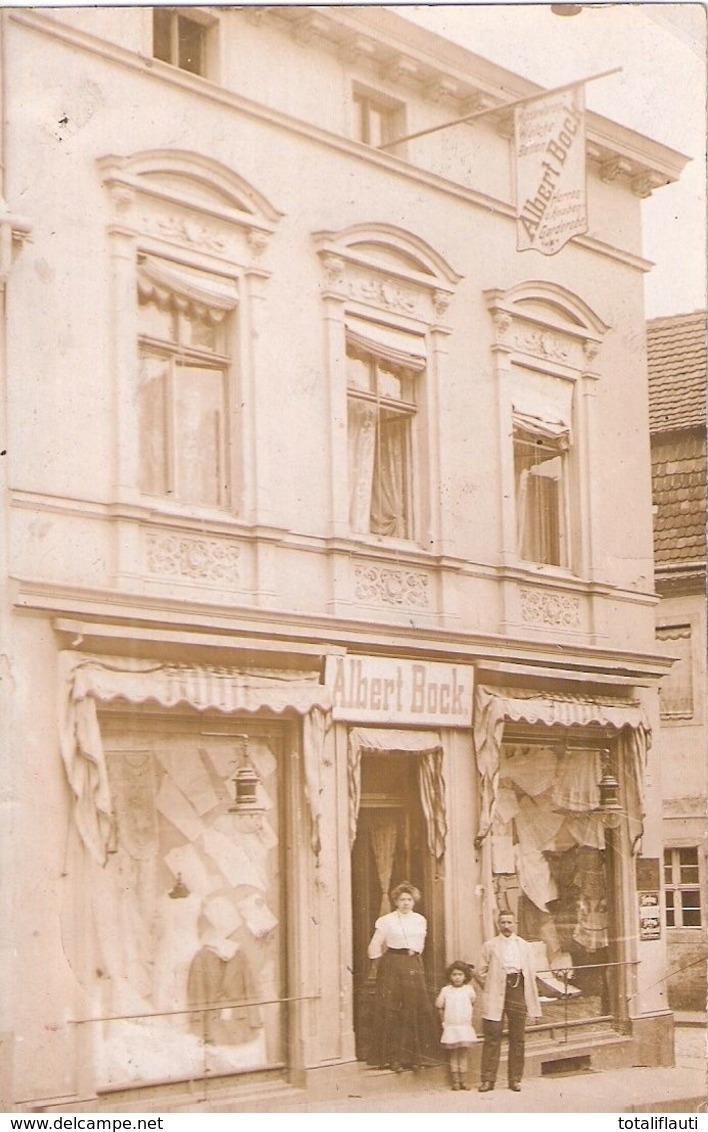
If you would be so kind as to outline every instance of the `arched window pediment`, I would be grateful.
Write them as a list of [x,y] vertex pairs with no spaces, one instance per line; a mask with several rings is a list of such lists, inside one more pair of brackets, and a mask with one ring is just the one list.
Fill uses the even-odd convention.
[[375,223],[368,225],[356,225],[338,232],[325,231],[313,234],[326,279],[328,292],[359,304],[411,318],[430,325],[440,323],[461,277],[439,253],[418,236],[392,225]]
[[[144,207],[146,203],[166,214],[178,209],[178,216],[173,225],[176,234],[189,244],[197,245],[201,241],[205,249],[218,254],[221,249],[219,235],[199,232],[183,218],[189,214],[210,219],[221,227],[225,224],[245,231],[254,252],[260,251],[282,216],[259,191],[228,167],[204,155],[174,150],[152,150],[125,157],[109,155],[99,160],[98,164],[105,186],[110,192],[116,213],[131,226],[140,229],[144,218],[137,215],[137,205]],[[162,224],[162,234],[169,234],[169,225]]]
[[500,289],[486,290],[484,294],[487,307],[494,321],[496,341],[499,347],[538,357],[546,361],[554,361],[578,370],[584,370],[595,359],[608,326],[582,299],[560,285],[543,281],[528,281],[504,291]]

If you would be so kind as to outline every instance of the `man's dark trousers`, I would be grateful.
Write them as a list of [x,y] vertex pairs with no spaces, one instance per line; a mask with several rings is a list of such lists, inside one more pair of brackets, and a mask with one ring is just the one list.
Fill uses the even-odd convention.
[[507,1019],[509,1049],[508,1054],[508,1079],[510,1084],[522,1080],[524,1065],[526,1009],[523,975],[507,978],[504,1008],[502,1019],[498,1021],[483,1019],[483,1031],[484,1039],[481,1064],[481,1082],[495,1082],[499,1065],[504,1014]]

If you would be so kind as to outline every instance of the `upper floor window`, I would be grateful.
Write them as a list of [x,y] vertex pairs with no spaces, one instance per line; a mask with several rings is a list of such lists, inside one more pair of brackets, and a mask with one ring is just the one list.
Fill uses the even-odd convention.
[[558,424],[515,412],[513,446],[516,496],[518,549],[520,557],[529,562],[565,567],[569,565],[568,498],[567,486],[568,474],[569,430],[563,423]]
[[682,719],[691,719],[693,715],[693,683],[691,637],[691,626],[687,625],[659,626],[656,631],[657,642],[668,655],[676,658],[669,673],[660,681],[660,715],[663,720]]
[[231,442],[229,416],[231,361],[230,356],[236,295],[234,282],[146,256],[141,258],[138,274],[140,381],[139,386],[140,485],[143,492],[193,504],[228,507],[231,495]]
[[208,26],[191,15],[187,15],[178,9],[155,7],[153,11],[153,56],[186,71],[204,76],[207,71],[207,44]]
[[371,92],[363,88],[355,87],[353,97],[355,116],[354,131],[356,139],[375,148],[392,141],[404,134],[405,116],[403,104],[382,94]]
[[501,453],[500,471],[501,553],[504,562],[522,569],[562,571],[588,577],[600,569],[598,541],[592,528],[597,521],[597,499],[591,485],[602,455],[594,419],[592,396],[599,380],[596,359],[607,327],[580,298],[556,284],[533,280],[516,285],[508,291],[490,290],[484,293],[493,320]]
[[701,927],[701,895],[698,847],[664,849],[664,872],[666,903],[666,927]]
[[350,500],[350,523],[352,531],[408,539],[414,538],[413,505],[413,467],[412,428],[416,413],[415,370],[392,363],[349,343],[347,347],[348,434]]

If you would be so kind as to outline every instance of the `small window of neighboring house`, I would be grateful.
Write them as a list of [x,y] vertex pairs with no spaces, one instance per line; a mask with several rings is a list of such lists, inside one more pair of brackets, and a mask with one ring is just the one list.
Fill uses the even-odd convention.
[[663,720],[682,719],[690,719],[693,715],[693,695],[691,629],[690,624],[658,627],[655,635],[664,653],[676,658],[669,673],[660,682],[660,715]]
[[513,416],[514,428],[513,441],[517,520],[518,551],[521,558],[529,562],[558,566],[569,566],[568,495],[568,459],[570,443],[569,427],[563,422],[547,421],[515,410]]
[[237,296],[235,282],[143,255],[138,268],[140,384],[139,389],[140,459],[141,491],[186,503],[220,507],[228,507],[231,497],[231,440],[228,427],[229,409],[230,347]]
[[172,8],[154,7],[153,12],[153,56],[186,71],[205,76],[207,69],[207,42],[208,26],[192,17]]
[[417,388],[425,368],[425,347],[423,338],[363,320],[347,319],[347,363],[349,519],[352,532],[412,540],[415,533],[414,510],[414,430],[417,412]]
[[355,88],[353,97],[355,116],[354,131],[356,139],[373,147],[378,147],[393,140],[404,133],[405,112],[403,104],[392,99],[360,89]]
[[701,892],[698,847],[664,849],[664,873],[666,904],[666,927],[676,928],[701,927]]

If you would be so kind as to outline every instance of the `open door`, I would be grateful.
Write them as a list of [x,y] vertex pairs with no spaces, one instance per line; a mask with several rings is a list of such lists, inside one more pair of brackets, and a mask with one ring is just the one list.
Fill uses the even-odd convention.
[[428,934],[424,956],[426,974],[431,993],[441,976],[442,958],[441,916],[435,886],[435,861],[429,851],[426,824],[420,798],[420,755],[391,753],[363,754],[361,765],[361,801],[352,858],[354,1019],[357,1058],[366,1061],[370,1027],[375,1016],[376,966],[366,955],[377,917],[391,910],[388,893],[401,881],[408,880],[420,889],[422,899],[416,909],[428,920]]

